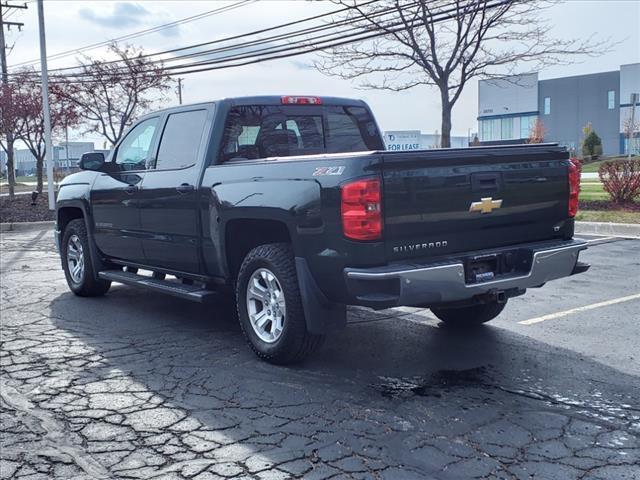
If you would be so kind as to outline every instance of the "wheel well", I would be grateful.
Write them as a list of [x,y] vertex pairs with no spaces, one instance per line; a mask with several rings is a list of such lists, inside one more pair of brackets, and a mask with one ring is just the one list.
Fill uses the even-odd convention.
[[83,218],[83,213],[81,209],[76,207],[66,207],[58,209],[57,227],[62,233],[68,224],[72,220],[79,218]]
[[230,276],[229,281],[234,282],[242,261],[249,251],[258,246],[263,244],[284,242],[291,243],[291,239],[288,228],[283,222],[272,220],[248,219],[230,220],[226,226],[225,240],[227,264],[228,272]]

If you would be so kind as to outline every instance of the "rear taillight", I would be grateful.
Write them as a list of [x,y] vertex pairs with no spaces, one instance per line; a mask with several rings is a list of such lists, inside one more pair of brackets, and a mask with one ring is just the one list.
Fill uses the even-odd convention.
[[575,158],[571,158],[569,167],[568,176],[569,189],[568,212],[569,217],[575,217],[578,211],[579,195],[580,188],[581,166],[579,160]]
[[355,181],[342,186],[341,199],[341,215],[344,235],[348,238],[355,240],[379,240],[382,236],[381,187],[380,180],[376,178]]
[[308,96],[285,96],[281,97],[281,104],[296,105],[322,105],[322,100],[320,97]]

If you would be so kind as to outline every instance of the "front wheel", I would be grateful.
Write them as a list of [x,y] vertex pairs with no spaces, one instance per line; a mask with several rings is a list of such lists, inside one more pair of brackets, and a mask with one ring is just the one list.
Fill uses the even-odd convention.
[[281,243],[258,246],[249,252],[241,265],[236,284],[236,301],[240,323],[244,334],[250,346],[260,358],[275,364],[287,364],[299,362],[311,355],[320,345],[324,337],[320,335],[315,335],[308,332],[299,290],[293,254],[290,245]]
[[100,296],[105,294],[110,288],[111,282],[95,278],[93,268],[90,257],[90,246],[85,224],[83,219],[74,219],[68,223],[64,230],[61,246],[61,253],[64,272],[69,287],[75,295],[84,296]]
[[434,315],[448,326],[457,328],[472,327],[485,323],[497,317],[506,306],[506,302],[500,303],[494,302],[487,303],[463,307],[444,307],[430,308]]

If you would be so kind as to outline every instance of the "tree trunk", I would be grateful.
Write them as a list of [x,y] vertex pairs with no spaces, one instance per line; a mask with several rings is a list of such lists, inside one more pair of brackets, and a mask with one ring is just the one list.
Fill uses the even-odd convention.
[[450,148],[451,144],[450,140],[451,126],[451,121],[452,105],[449,99],[448,94],[446,90],[441,92],[441,148]]
[[9,198],[14,200],[15,196],[15,187],[16,183],[15,174],[14,151],[14,138],[12,133],[8,132],[6,136],[7,140],[7,180],[9,192]]
[[43,190],[43,158],[39,157],[36,157],[36,165],[37,187],[37,192],[41,194],[42,194]]

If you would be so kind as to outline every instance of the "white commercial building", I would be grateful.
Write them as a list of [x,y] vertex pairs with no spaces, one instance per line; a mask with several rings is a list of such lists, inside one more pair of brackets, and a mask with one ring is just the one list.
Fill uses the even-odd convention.
[[[82,154],[85,153],[95,151],[93,142],[64,142],[53,147],[54,169],[71,169],[76,168]],[[17,176],[34,174],[36,170],[36,159],[29,149],[24,148],[22,149],[14,149],[14,163]],[[0,153],[1,168],[2,172],[6,172],[6,152]]]
[[558,143],[578,152],[584,136],[583,129],[589,123],[602,140],[603,154],[614,155],[627,153],[640,154],[640,132],[636,131],[632,137],[631,146],[625,132],[625,124],[630,123],[633,116],[637,126],[640,116],[640,63],[619,66],[619,70],[567,77],[539,80],[537,73],[518,75],[497,79],[479,80],[478,127],[480,143],[486,145],[513,144],[526,142],[535,123],[539,120],[545,141]]

